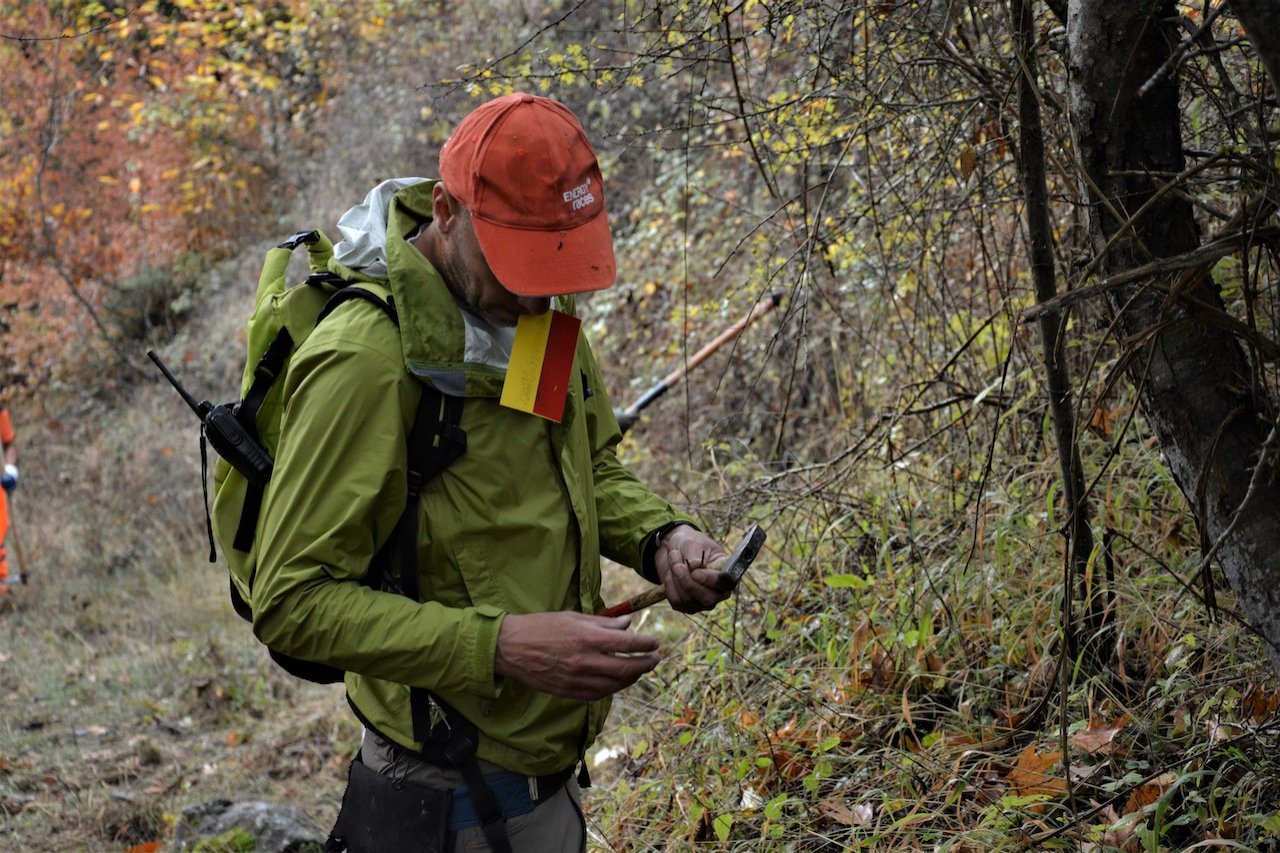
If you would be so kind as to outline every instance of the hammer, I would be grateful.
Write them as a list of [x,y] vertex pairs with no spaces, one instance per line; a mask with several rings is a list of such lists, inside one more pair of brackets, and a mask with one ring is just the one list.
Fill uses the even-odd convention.
[[[744,538],[723,564],[720,569],[720,582],[723,588],[735,588],[759,552],[766,538],[766,534],[759,525],[753,525],[747,532]],[[633,613],[665,600],[667,596],[664,586],[659,585],[635,596],[628,600],[601,611],[598,615],[612,617]]]

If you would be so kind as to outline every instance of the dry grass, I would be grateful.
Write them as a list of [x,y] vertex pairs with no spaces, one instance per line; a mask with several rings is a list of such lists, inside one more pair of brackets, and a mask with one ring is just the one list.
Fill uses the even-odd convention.
[[[6,696],[0,722],[0,806],[5,812],[0,847],[52,851],[119,849],[165,837],[183,806],[218,797],[275,799],[303,804],[322,825],[331,819],[345,774],[345,755],[359,739],[337,688],[307,685],[286,677],[267,661],[227,602],[225,568],[207,563],[196,421],[153,370],[110,398],[47,394],[42,409],[14,410],[20,436],[23,479],[15,500],[16,526],[30,580],[0,603],[0,671]],[[221,310],[244,303],[254,278],[229,267],[212,274],[208,322],[193,325],[161,352],[198,396],[233,395],[239,353],[208,345],[208,339],[234,341],[244,310]]]

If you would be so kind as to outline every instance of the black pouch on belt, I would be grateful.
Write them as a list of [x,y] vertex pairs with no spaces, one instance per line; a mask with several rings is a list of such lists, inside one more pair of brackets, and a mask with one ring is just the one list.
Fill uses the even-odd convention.
[[350,765],[346,791],[326,850],[344,850],[350,853],[396,853],[401,850],[419,853],[444,853],[453,792],[427,787],[380,774],[366,766],[357,755]]

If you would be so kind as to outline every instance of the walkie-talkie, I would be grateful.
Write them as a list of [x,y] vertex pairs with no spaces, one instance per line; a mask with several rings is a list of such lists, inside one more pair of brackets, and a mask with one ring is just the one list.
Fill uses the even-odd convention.
[[150,351],[146,353],[201,421],[204,434],[217,453],[251,483],[265,486],[272,476],[273,460],[265,447],[237,418],[232,408],[226,405],[214,405],[207,401],[198,402],[173,375],[155,352]]

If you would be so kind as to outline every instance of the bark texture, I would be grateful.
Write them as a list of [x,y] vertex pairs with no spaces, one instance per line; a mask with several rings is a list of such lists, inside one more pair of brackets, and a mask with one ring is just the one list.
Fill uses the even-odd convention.
[[[1083,468],[1076,436],[1073,395],[1066,343],[1066,312],[1050,308],[1038,317],[1051,413],[1068,511],[1068,588],[1064,590],[1064,614],[1067,659],[1075,659],[1077,650],[1070,587],[1073,576],[1083,589],[1088,562],[1094,545]],[[1020,165],[1027,215],[1027,228],[1032,273],[1038,305],[1049,305],[1057,293],[1048,187],[1045,165],[1045,144],[1037,84],[1038,75],[1035,48],[1035,32],[1032,0],[1011,0],[1021,71],[1018,81]],[[1085,635],[1093,640],[1092,658],[1097,659],[1100,623],[1094,618]],[[1086,612],[1091,612],[1093,602],[1086,602]]]
[[1273,92],[1280,98],[1280,0],[1230,0],[1229,7],[1244,27],[1250,40],[1262,61],[1273,88]]
[[[1108,290],[1107,297],[1119,335],[1130,355],[1128,372],[1140,390],[1140,405],[1158,438],[1171,472],[1194,508],[1206,553],[1214,553],[1247,618],[1265,639],[1272,666],[1280,673],[1280,485],[1273,448],[1266,446],[1274,425],[1274,408],[1260,387],[1243,348],[1214,318],[1224,310],[1220,292],[1206,268],[1187,274],[1167,276]],[[1178,193],[1164,191],[1184,169],[1176,75],[1166,75],[1138,95],[1178,44],[1173,1],[1070,0],[1067,23],[1071,113],[1088,196],[1090,234],[1102,274],[1112,274],[1196,249],[1201,238],[1190,204]]]

